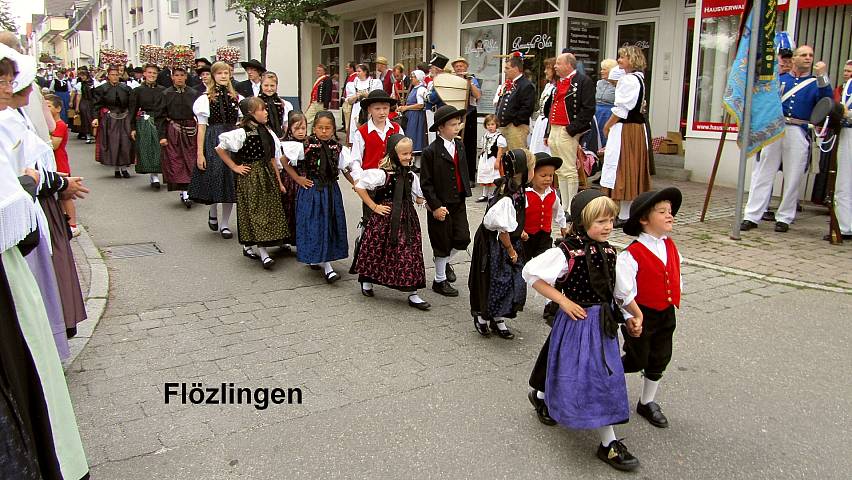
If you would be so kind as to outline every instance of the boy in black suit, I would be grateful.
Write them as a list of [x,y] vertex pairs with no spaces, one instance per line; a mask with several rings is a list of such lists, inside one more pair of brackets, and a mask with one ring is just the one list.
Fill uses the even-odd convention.
[[431,213],[427,218],[428,232],[434,255],[436,275],[431,289],[442,295],[452,297],[458,296],[458,291],[450,284],[457,279],[449,263],[455,253],[466,249],[470,242],[470,234],[465,205],[465,198],[471,196],[469,184],[467,161],[463,144],[457,137],[462,126],[461,119],[467,113],[450,105],[441,106],[435,113],[434,124],[429,130],[439,133],[436,140],[423,150],[421,164],[421,186]]

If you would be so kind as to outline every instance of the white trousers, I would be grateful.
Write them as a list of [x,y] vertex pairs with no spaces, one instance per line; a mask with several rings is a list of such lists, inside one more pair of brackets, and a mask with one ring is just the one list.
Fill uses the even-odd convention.
[[837,162],[837,169],[834,198],[835,200],[835,212],[839,225],[842,234],[852,234],[852,128],[842,128],[839,139]]
[[744,218],[758,224],[769,203],[775,175],[783,164],[784,186],[780,204],[775,215],[776,221],[791,224],[795,218],[797,201],[801,194],[805,170],[807,166],[810,152],[808,139],[803,128],[788,124],[785,128],[785,135],[779,140],[772,143],[762,150],[760,157],[761,161],[755,163],[749,197],[745,210]]

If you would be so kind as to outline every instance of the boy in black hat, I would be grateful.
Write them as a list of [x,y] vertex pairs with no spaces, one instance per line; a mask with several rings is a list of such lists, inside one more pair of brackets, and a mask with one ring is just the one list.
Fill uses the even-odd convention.
[[240,62],[240,64],[247,73],[248,79],[236,84],[235,89],[239,94],[246,98],[259,95],[261,91],[261,76],[266,70],[265,66],[256,59],[251,59],[247,61]]
[[356,130],[352,135],[351,160],[352,176],[357,180],[363,170],[378,168],[380,162],[386,155],[387,138],[394,134],[404,134],[402,128],[396,123],[388,119],[391,107],[397,105],[398,101],[383,90],[377,89],[370,92],[367,97],[360,101],[360,107],[368,113],[368,120]]
[[434,125],[429,129],[439,135],[422,153],[421,184],[423,192],[431,213],[427,218],[428,231],[434,255],[436,273],[432,287],[435,292],[445,296],[458,297],[458,291],[450,284],[457,279],[449,263],[453,255],[459,251],[466,249],[470,242],[470,235],[464,198],[471,196],[466,158],[462,142],[456,138],[461,128],[461,119],[467,113],[447,104],[435,112]]
[[[654,401],[659,382],[672,356],[672,338],[676,326],[675,309],[680,307],[682,280],[680,268],[681,258],[675,245],[669,236],[672,231],[674,218],[682,202],[682,194],[677,188],[671,187],[661,190],[642,193],[631,203],[630,216],[623,228],[625,234],[638,237],[617,257],[614,296],[621,308],[628,325],[621,328],[625,334],[623,364],[625,373],[643,372],[644,379],[641,397],[637,406],[637,412],[656,427],[666,428],[669,424],[659,405]],[[640,325],[641,333],[638,337],[627,335],[627,329]],[[637,305],[642,315],[638,320],[627,310],[634,310]]]

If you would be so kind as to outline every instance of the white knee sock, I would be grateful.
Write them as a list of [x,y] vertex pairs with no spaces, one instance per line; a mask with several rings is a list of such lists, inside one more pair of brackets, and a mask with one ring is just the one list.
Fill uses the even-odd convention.
[[319,265],[321,265],[326,275],[332,272],[333,268],[330,262],[323,262]]
[[647,378],[643,376],[643,386],[640,401],[643,405],[647,405],[650,402],[654,401],[657,390],[659,385],[659,381],[654,381]]
[[502,331],[508,330],[508,328],[505,323],[505,319],[506,318],[498,317],[494,319],[498,329]]
[[269,255],[266,248],[264,247],[258,246],[256,245],[252,247],[255,252],[259,255],[262,261],[270,257],[269,256]]
[[217,211],[217,205],[219,204],[214,203],[209,206],[209,217],[212,219],[217,219],[218,214]]
[[483,325],[488,323],[487,321],[480,316],[477,316],[476,318],[478,323]]
[[420,297],[419,296],[417,292],[415,291],[408,296],[409,300],[414,303],[425,303],[425,301]]
[[620,203],[620,211],[618,217],[620,219],[625,220],[629,219],[630,215],[630,207],[632,201],[621,200]]
[[222,217],[219,223],[220,229],[229,228],[229,223],[230,217],[235,203],[222,203]]
[[544,399],[545,397],[545,392],[541,391],[536,391],[536,397],[539,399]]
[[435,257],[435,282],[442,282],[446,280],[446,268],[449,262],[450,257]]
[[455,249],[451,249],[451,250],[450,254],[448,258],[448,262],[452,260],[459,252],[460,254],[460,250]]
[[616,438],[613,427],[611,426],[602,427],[595,430],[598,434],[602,445],[605,447],[609,446]]

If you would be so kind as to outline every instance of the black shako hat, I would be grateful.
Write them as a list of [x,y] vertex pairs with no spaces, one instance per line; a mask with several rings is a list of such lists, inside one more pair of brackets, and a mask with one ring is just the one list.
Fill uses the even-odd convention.
[[434,66],[440,69],[444,69],[449,61],[449,58],[437,52],[434,52],[429,62],[430,66]]
[[534,171],[542,167],[548,166],[552,166],[556,169],[559,169],[563,165],[563,160],[558,157],[554,157],[550,155],[545,152],[539,152],[535,154],[536,161],[535,159]]
[[370,105],[374,103],[386,103],[392,106],[398,104],[398,100],[394,98],[389,96],[383,89],[377,89],[369,92],[368,96],[360,101],[360,108],[365,109]]
[[671,203],[672,215],[676,215],[682,203],[682,194],[680,190],[674,187],[670,187],[657,191],[644,192],[638,195],[631,204],[630,209],[630,216],[623,228],[624,233],[631,236],[638,236],[642,231],[640,219],[658,203],[664,201],[668,201]]
[[437,132],[439,127],[451,119],[457,117],[461,118],[466,115],[466,111],[458,109],[451,105],[445,105],[439,108],[438,108],[434,115],[434,124],[430,127],[429,131],[433,132]]
[[605,196],[602,192],[596,189],[588,189],[580,192],[576,195],[573,198],[570,205],[570,215],[574,231],[585,231],[582,220],[582,212],[589,203],[596,198]]
[[252,68],[259,70],[262,73],[266,71],[265,66],[256,59],[249,59],[251,60],[239,62],[243,69]]

